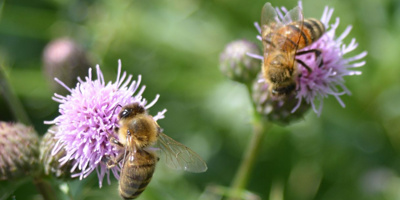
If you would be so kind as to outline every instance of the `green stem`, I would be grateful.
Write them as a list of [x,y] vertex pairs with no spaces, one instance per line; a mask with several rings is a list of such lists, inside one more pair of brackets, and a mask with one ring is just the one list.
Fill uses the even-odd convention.
[[[231,190],[234,194],[228,196],[234,197],[238,197],[243,191],[247,185],[249,179],[257,157],[259,153],[263,140],[265,136],[266,130],[270,128],[272,124],[271,123],[267,123],[257,111],[254,102],[253,105],[253,133],[249,143],[246,150],[244,154],[240,165],[236,173],[231,186]],[[251,98],[252,93],[250,87],[252,86],[247,85],[248,90]]]
[[31,123],[28,116],[25,111],[22,105],[9,83],[9,80],[5,72],[5,71],[4,67],[0,65],[0,92],[5,99],[9,106],[15,118],[20,122],[26,125],[30,125]]
[[33,182],[40,193],[41,193],[44,200],[57,200],[57,197],[55,192],[50,184],[42,179],[43,178],[34,178]]

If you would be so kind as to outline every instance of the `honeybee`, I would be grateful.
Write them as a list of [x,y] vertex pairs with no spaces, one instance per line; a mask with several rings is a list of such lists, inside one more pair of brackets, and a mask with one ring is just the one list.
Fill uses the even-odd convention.
[[[120,173],[119,188],[119,194],[124,199],[135,199],[143,192],[153,176],[156,164],[159,158],[156,152],[159,148],[164,155],[164,159],[167,165],[172,168],[198,173],[203,172],[207,170],[207,166],[200,156],[189,148],[164,134],[159,126],[152,116],[147,113],[144,107],[137,103],[133,103],[123,107],[118,115],[119,122],[119,128],[115,128],[118,133],[118,139],[110,135],[109,140],[112,144],[125,152],[120,154],[115,158],[109,159],[107,163],[108,168],[113,167],[123,160],[122,168]],[[158,147],[153,147],[156,143]]]
[[310,45],[321,37],[325,31],[325,27],[322,22],[316,19],[309,18],[304,20],[301,10],[298,6],[288,12],[281,22],[276,11],[271,5],[270,3],[266,3],[263,7],[261,15],[261,33],[264,50],[264,58],[262,70],[263,76],[269,85],[269,90],[272,95],[276,97],[281,97],[291,93],[296,89],[296,79],[298,75],[298,63],[305,67],[311,73],[311,69],[305,63],[298,59],[296,59],[296,56],[311,53],[315,53],[315,58],[321,58],[319,67],[321,67],[322,63],[322,58],[320,57],[321,51],[317,49],[313,49],[305,51],[297,51]]

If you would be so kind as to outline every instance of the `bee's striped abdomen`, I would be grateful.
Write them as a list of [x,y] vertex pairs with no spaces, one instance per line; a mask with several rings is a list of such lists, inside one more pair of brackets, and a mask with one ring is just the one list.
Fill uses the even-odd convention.
[[293,22],[287,25],[280,28],[275,32],[272,32],[273,35],[271,40],[274,46],[279,49],[285,52],[291,51],[297,49],[301,49],[308,46],[318,39],[323,35],[325,31],[325,27],[321,21],[312,18],[303,20],[303,25],[300,21]]
[[301,35],[306,35],[308,43],[305,43],[305,46],[300,48],[299,46],[299,49],[303,48],[309,45],[320,38],[324,33],[325,31],[325,27],[322,23],[321,21],[312,18],[308,19],[305,19],[303,23],[303,27],[302,32],[305,33]]
[[157,160],[155,156],[143,150],[135,153],[133,161],[126,160],[123,168],[121,172],[119,190],[120,196],[124,199],[134,199],[138,197],[145,189],[150,182],[153,175],[155,169],[155,165]]

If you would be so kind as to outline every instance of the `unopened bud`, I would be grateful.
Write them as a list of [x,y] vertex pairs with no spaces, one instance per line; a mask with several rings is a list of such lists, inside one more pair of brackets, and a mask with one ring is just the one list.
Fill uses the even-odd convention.
[[18,123],[14,123],[0,122],[0,180],[15,180],[29,175],[34,176],[38,172],[39,166],[39,153],[38,146],[39,140],[37,134],[32,127],[28,127],[22,124]]
[[[256,81],[253,85],[253,97],[252,95],[253,100],[256,105],[257,112],[258,112],[264,117],[270,121],[273,122],[284,125],[286,125],[298,119],[303,117],[305,113],[309,110],[311,104],[307,104],[305,101],[301,101],[299,106],[299,100],[295,96],[295,91],[283,97],[277,98],[270,94],[270,92],[268,89],[268,84],[265,82]],[[294,108],[299,107],[296,109]]]
[[244,83],[251,83],[260,71],[261,67],[261,61],[257,59],[251,57],[247,55],[247,53],[256,54],[261,54],[259,47],[255,44],[246,40],[238,40],[232,42],[228,44],[220,56],[220,69],[224,75],[233,80]]
[[90,65],[86,54],[82,48],[72,40],[67,38],[61,38],[52,41],[46,46],[43,53],[43,57],[44,71],[47,78],[54,92],[61,94],[64,94],[68,91],[53,80],[57,78],[70,88],[76,85],[77,81],[77,77],[82,77],[86,76]]
[[57,126],[52,126],[43,137],[40,144],[40,161],[43,165],[45,175],[51,175],[57,178],[64,180],[72,179],[71,176],[72,161],[68,161],[68,162],[62,165],[59,161],[60,159],[66,155],[66,151],[63,148],[58,151],[54,154],[52,153],[54,146],[58,143],[58,139],[54,138],[55,134],[58,130]]

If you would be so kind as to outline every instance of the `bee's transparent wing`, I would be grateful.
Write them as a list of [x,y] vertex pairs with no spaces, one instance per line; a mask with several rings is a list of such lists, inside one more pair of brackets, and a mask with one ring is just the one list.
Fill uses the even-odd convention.
[[[289,31],[281,32],[282,36],[286,40],[280,40],[276,41],[276,45],[279,47],[285,47],[290,43],[294,43],[298,44],[299,40],[300,40],[301,34],[299,34],[300,30],[302,30],[303,22],[303,16],[302,11],[299,6],[296,6],[296,7],[285,13],[285,14],[282,20],[282,26],[286,26]],[[295,35],[298,37],[293,37]]]
[[[301,36],[300,32],[302,32],[304,19],[302,11],[300,7],[296,5],[296,7],[287,12],[284,17],[282,21],[283,24],[287,25],[292,26],[293,32],[293,33],[298,32],[299,32],[297,37],[291,37],[289,33],[288,36],[287,34],[285,43],[287,44],[292,42],[296,43],[294,51],[297,52],[301,38]],[[293,64],[295,60],[295,56],[288,53],[290,52],[286,51],[288,54],[288,58],[292,57],[290,58]],[[299,31],[295,31],[296,28]],[[290,40],[292,41],[287,41]],[[289,65],[292,66],[294,65]]]
[[271,3],[267,2],[268,3],[265,3],[262,9],[261,16],[261,26],[269,26],[279,24],[281,23],[277,13],[275,9],[275,8],[272,7]]
[[268,1],[267,3],[265,3],[262,9],[261,16],[261,33],[262,41],[264,49],[264,60],[267,60],[265,59],[268,55],[268,51],[269,53],[271,50],[276,48],[272,41],[273,32],[277,29],[282,26],[282,24],[276,11]]
[[164,155],[161,159],[164,159],[167,166],[174,169],[183,170],[198,173],[207,171],[207,166],[200,156],[189,148],[182,144],[174,140],[168,136],[162,133],[159,133],[158,140],[158,145]]
[[286,25],[291,23],[292,22],[303,22],[303,16],[301,8],[298,6],[296,6],[285,14],[284,18],[282,20],[282,24]]

